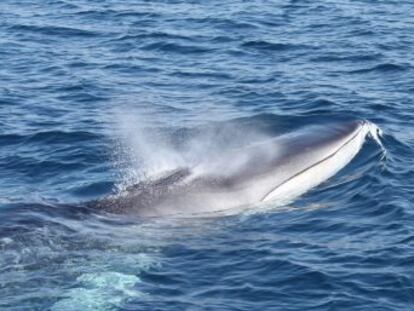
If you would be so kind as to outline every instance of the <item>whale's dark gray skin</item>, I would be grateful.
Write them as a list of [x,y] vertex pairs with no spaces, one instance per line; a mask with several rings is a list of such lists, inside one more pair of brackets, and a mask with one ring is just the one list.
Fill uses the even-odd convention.
[[111,212],[125,213],[131,212],[143,217],[199,217],[205,215],[231,214],[262,202],[272,202],[272,204],[285,204],[334,175],[348,163],[359,152],[368,134],[378,141],[379,128],[367,121],[352,121],[308,126],[296,131],[233,151],[210,163],[201,163],[192,167],[179,168],[158,179],[139,183],[128,188],[121,193],[90,203],[91,207]]

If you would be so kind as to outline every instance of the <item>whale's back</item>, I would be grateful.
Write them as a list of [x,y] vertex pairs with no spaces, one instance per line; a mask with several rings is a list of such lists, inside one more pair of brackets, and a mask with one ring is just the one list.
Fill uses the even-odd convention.
[[206,162],[194,167],[180,168],[156,179],[138,183],[119,194],[91,203],[93,207],[113,212],[133,212],[146,217],[195,215],[230,210],[264,201],[281,201],[300,194],[315,186],[330,177],[347,164],[361,148],[369,129],[366,121],[347,122],[308,126],[293,132],[231,151],[213,163]]

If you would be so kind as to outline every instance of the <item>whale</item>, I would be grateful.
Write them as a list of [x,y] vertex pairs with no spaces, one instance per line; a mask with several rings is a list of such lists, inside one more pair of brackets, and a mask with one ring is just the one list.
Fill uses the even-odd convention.
[[366,120],[352,120],[339,122],[328,122],[304,126],[294,131],[253,143],[247,146],[228,151],[221,157],[211,158],[198,164],[179,167],[164,173],[155,178],[140,182],[127,188],[119,193],[89,203],[89,206],[108,212],[119,213],[131,213],[141,217],[165,217],[178,218],[229,215],[254,207],[267,206],[278,206],[286,204],[332,177],[347,165],[359,152],[367,138],[372,138],[385,150],[380,140],[382,133],[378,126]]

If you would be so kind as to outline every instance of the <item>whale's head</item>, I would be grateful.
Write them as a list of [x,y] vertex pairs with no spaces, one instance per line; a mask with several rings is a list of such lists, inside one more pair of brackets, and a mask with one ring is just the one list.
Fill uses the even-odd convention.
[[274,143],[277,150],[273,159],[271,173],[273,177],[268,177],[271,190],[263,196],[262,201],[282,200],[288,198],[295,197],[303,193],[331,177],[351,161],[361,148],[367,137],[371,137],[385,150],[380,140],[382,133],[378,126],[366,120],[356,120],[353,121],[319,124],[304,128],[276,139]]

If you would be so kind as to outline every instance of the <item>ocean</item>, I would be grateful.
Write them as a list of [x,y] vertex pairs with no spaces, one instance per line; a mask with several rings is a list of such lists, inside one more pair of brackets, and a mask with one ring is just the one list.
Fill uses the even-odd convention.
[[[332,0],[325,1],[263,0],[242,1],[44,0],[1,0],[0,5],[0,310],[296,310],[414,310],[414,1]],[[284,206],[257,208],[229,216],[177,220],[139,218],[129,213],[114,214],[86,209],[84,203],[116,194],[134,184],[175,167],[200,160],[212,151],[218,157],[230,148],[255,141],[260,135],[275,136],[315,123],[336,122],[346,119],[369,120],[382,128],[386,157],[375,142],[368,140],[353,161],[332,178]]]

